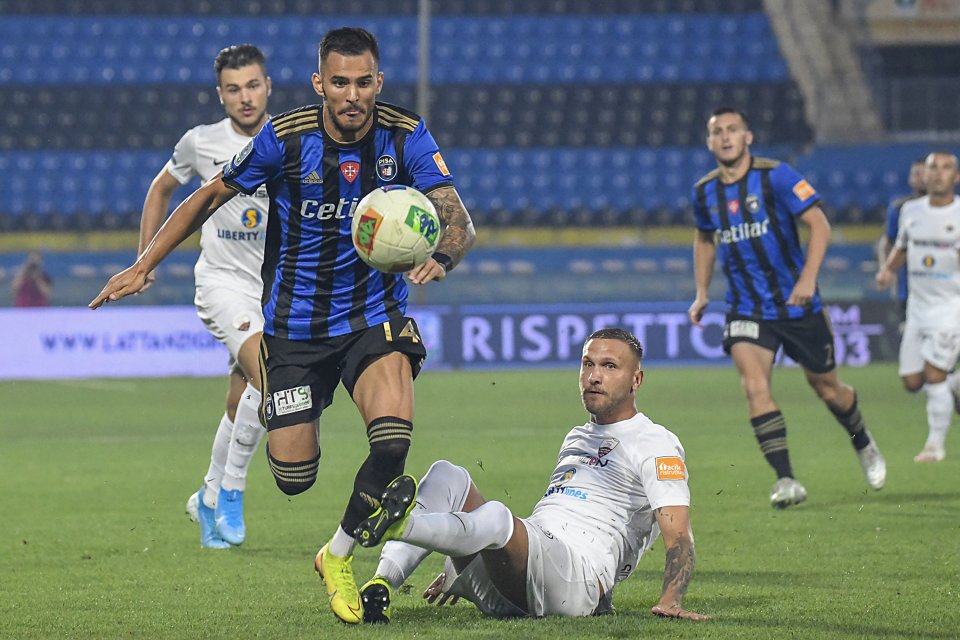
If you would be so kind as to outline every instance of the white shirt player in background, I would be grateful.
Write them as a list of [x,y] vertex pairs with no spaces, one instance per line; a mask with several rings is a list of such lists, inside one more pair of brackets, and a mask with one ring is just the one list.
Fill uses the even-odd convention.
[[611,612],[613,588],[633,572],[641,555],[662,535],[666,552],[662,594],[651,612],[659,616],[704,620],[710,617],[683,609],[682,601],[694,569],[694,541],[689,519],[690,498],[683,448],[675,435],[637,411],[635,395],[643,379],[641,346],[633,335],[621,329],[601,329],[590,336],[584,345],[580,373],[581,396],[591,420],[567,433],[546,491],[528,518],[516,518],[503,503],[483,499],[466,469],[444,461],[435,462],[419,484],[408,476],[401,476],[386,489],[381,509],[357,528],[357,540],[366,547],[386,540],[375,577],[361,589],[365,622],[389,623],[391,595],[432,550],[448,555],[443,572],[423,595],[431,603],[455,603],[461,596],[474,603],[484,614],[495,617],[583,616]]
[[[216,211],[201,227],[201,254],[195,266],[197,312],[212,335],[230,350],[229,383],[225,410],[214,438],[210,464],[201,489],[187,501],[187,511],[200,525],[203,548],[227,548],[244,543],[243,497],[248,466],[265,430],[258,417],[262,389],[259,366],[259,344],[264,322],[260,300],[263,286],[260,271],[263,259],[268,198],[264,187],[252,197],[241,194]],[[218,53],[214,63],[218,84],[216,88],[227,117],[216,123],[198,126],[187,131],[175,147],[173,155],[153,181],[146,196],[141,221],[139,254],[146,248],[167,216],[173,191],[198,176],[205,182],[220,173],[225,163],[239,153],[268,120],[267,104],[271,86],[263,53],[251,44],[228,46]],[[155,279],[155,273],[149,274],[145,290]]]
[[893,250],[875,277],[881,289],[889,286],[897,269],[907,263],[909,293],[906,320],[899,353],[899,373],[907,390],[913,392],[923,389],[927,396],[928,437],[923,450],[913,459],[917,462],[939,462],[945,458],[945,442],[953,410],[960,412],[960,373],[951,373],[960,355],[960,200],[954,192],[960,178],[957,156],[949,152],[933,152],[925,161],[924,180],[928,195],[906,202],[901,209],[898,235]]

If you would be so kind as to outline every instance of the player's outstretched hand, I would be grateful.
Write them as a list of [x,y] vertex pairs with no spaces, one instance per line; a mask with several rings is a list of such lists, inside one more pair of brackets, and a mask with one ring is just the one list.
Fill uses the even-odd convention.
[[445,580],[445,573],[440,573],[436,579],[427,587],[423,594],[423,598],[427,600],[430,604],[436,603],[437,607],[448,603],[453,606],[459,601],[460,597],[456,595],[452,595],[448,593],[445,593],[441,590]]
[[119,300],[126,296],[140,292],[144,287],[146,276],[135,264],[112,277],[100,293],[88,305],[90,309],[97,309],[105,303]]
[[446,276],[446,269],[430,256],[423,264],[406,273],[407,278],[415,285],[422,285],[434,280],[439,281],[443,280]]
[[659,617],[676,618],[694,621],[702,621],[711,620],[710,616],[686,610],[677,605],[669,606],[658,604],[651,608],[651,612],[655,615]]

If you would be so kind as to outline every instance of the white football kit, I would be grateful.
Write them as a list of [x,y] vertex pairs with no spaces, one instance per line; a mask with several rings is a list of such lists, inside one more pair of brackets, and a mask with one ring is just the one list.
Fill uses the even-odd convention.
[[929,196],[907,201],[902,207],[898,235],[895,247],[907,253],[908,284],[909,292],[906,321],[899,356],[901,376],[923,371],[925,361],[944,371],[951,371],[960,353],[960,198],[955,196],[951,204],[941,207],[931,206]]
[[[260,299],[263,286],[260,271],[263,262],[266,221],[269,203],[264,185],[252,197],[240,193],[216,211],[201,227],[201,254],[194,268],[196,287],[195,303],[199,315],[212,335],[227,347],[231,355],[231,369],[235,363],[239,348],[250,335],[262,331],[264,324]],[[204,183],[215,176],[252,139],[235,131],[228,117],[216,123],[198,126],[186,132],[177,144],[165,168],[180,183],[185,184],[198,175]]]
[[633,572],[641,555],[651,547],[660,532],[653,511],[665,506],[690,506],[683,446],[674,434],[639,413],[632,418],[609,425],[586,424],[574,428],[566,436],[544,497],[537,503],[531,516],[522,520],[527,529],[529,544],[527,572],[527,612],[521,611],[494,589],[479,556],[458,575],[449,558],[445,567],[446,578],[443,590],[474,602],[485,614],[493,616],[584,616],[610,609],[613,588]]

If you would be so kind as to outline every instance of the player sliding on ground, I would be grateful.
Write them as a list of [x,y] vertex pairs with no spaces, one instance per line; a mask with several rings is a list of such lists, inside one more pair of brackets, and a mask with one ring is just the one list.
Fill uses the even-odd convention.
[[710,617],[683,609],[682,602],[694,569],[694,542],[688,514],[690,500],[683,448],[675,435],[637,411],[635,395],[643,379],[641,346],[633,335],[620,329],[602,329],[589,337],[584,346],[580,374],[581,398],[591,420],[567,433],[546,491],[529,518],[517,518],[501,502],[484,500],[465,469],[442,460],[434,463],[419,484],[407,474],[389,484],[377,513],[360,523],[355,536],[362,546],[373,547],[386,539],[375,577],[361,588],[365,623],[389,623],[391,595],[433,550],[448,555],[444,571],[423,594],[430,603],[454,604],[461,596],[474,603],[486,616],[498,617],[585,616],[612,612],[613,587],[631,574],[641,556],[662,532],[666,553],[662,595],[651,611],[658,616],[705,620]]

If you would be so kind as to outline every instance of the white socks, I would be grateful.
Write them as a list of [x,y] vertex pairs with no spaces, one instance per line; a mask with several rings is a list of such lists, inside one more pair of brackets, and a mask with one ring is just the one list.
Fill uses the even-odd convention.
[[216,433],[212,448],[210,465],[204,479],[203,503],[210,508],[215,508],[217,503],[217,497],[225,470],[233,428],[233,424],[229,419],[226,413],[224,413]]
[[259,422],[259,408],[261,400],[261,393],[248,383],[238,404],[221,485],[226,490],[245,490],[246,476],[252,458],[266,430]]
[[503,503],[491,500],[471,512],[439,513],[412,515],[403,536],[403,541],[453,557],[465,557],[486,549],[499,549],[506,545],[513,533],[514,526],[513,515]]
[[338,526],[334,536],[329,543],[328,550],[332,555],[343,558],[350,556],[352,553],[356,543],[355,539],[352,534],[348,533],[340,526]]
[[950,426],[951,419],[954,408],[953,403],[953,395],[948,380],[940,383],[928,383],[922,388],[927,395],[927,402],[926,406],[929,431],[925,448],[943,449],[945,445],[946,434]]
[[501,548],[511,538],[513,530],[513,516],[503,503],[491,502],[470,513],[462,512],[472,481],[467,470],[442,459],[434,463],[419,483],[417,499],[402,541],[390,541],[384,545],[376,574],[383,577],[395,588],[402,584],[430,552],[435,550],[453,557],[462,557],[487,548]]

